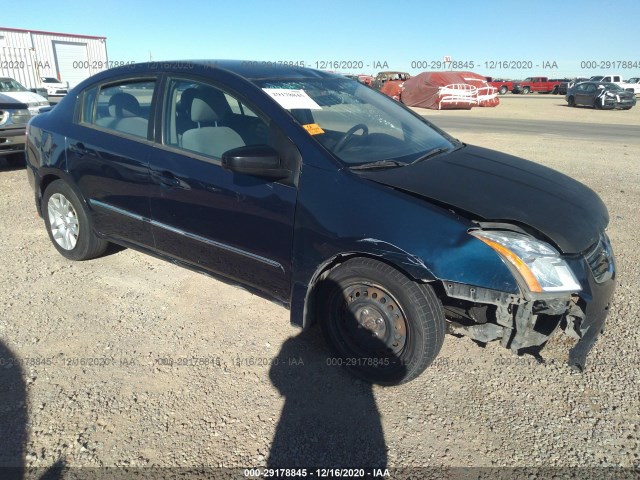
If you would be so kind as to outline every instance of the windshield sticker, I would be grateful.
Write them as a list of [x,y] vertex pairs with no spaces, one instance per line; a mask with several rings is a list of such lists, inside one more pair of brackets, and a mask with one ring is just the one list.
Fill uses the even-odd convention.
[[308,124],[302,125],[307,131],[310,135],[316,135],[325,133],[323,129],[317,124],[313,123],[314,124]]
[[284,108],[288,110],[293,109],[311,109],[320,110],[321,108],[303,89],[287,89],[267,88],[263,88],[263,91],[273,98]]

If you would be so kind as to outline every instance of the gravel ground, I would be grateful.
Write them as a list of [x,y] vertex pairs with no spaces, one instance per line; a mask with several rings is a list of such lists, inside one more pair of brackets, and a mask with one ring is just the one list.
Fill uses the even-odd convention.
[[[24,170],[0,166],[0,227],[4,235],[0,253],[0,354],[0,465],[94,467],[255,467],[269,465],[428,467],[640,467],[639,356],[640,256],[638,246],[640,226],[640,127],[638,136],[623,143],[601,143],[551,136],[465,133],[461,140],[519,155],[563,171],[592,187],[607,203],[611,219],[609,231],[617,257],[619,281],[606,332],[592,351],[585,374],[575,374],[564,364],[570,342],[557,335],[542,352],[544,364],[528,356],[518,357],[494,343],[482,348],[468,339],[448,336],[439,358],[419,379],[395,388],[372,387],[348,376],[338,367],[328,365],[326,351],[317,329],[302,333],[288,324],[288,311],[247,292],[131,250],[113,249],[107,257],[73,264],[56,253],[35,210]],[[499,108],[425,113],[436,123],[439,115],[472,115],[508,118],[553,118],[561,102],[555,98],[505,99]],[[627,112],[597,112],[598,121],[640,126],[639,107]],[[562,108],[562,115],[576,122],[595,117],[592,110]]]

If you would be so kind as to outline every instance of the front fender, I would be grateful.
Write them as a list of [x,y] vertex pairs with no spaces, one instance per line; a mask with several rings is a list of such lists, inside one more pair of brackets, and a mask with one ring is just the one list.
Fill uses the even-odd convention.
[[430,202],[362,178],[349,171],[332,171],[306,166],[301,175],[296,216],[292,259],[291,322],[304,327],[309,324],[310,298],[315,284],[323,272],[347,258],[355,256],[365,256],[378,259],[398,269],[410,278],[420,282],[449,281],[513,293],[519,292],[515,278],[504,263],[490,247],[467,233],[469,229],[477,226],[469,220]]

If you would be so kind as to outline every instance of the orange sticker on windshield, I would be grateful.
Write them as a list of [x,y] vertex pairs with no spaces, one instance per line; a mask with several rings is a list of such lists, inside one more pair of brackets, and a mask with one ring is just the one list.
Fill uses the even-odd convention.
[[316,135],[325,133],[323,129],[317,124],[313,123],[315,124],[307,124],[302,126],[307,130],[310,135]]

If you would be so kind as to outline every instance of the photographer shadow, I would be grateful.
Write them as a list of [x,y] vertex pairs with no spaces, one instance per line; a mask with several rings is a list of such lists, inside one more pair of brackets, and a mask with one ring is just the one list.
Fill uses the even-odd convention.
[[19,480],[25,478],[39,478],[39,480],[57,480],[63,478],[64,461],[59,460],[47,468],[27,468],[25,458],[28,435],[27,427],[28,423],[28,406],[25,374],[18,357],[4,342],[0,341],[0,478],[4,480]]
[[[270,370],[270,379],[273,384],[286,399],[273,440],[267,464],[268,468],[387,468],[387,449],[380,417],[373,393],[372,385],[355,378],[343,366],[346,359],[330,355],[317,326],[285,341]],[[344,321],[355,322],[355,318],[346,313]],[[385,346],[375,338],[377,348]]]

